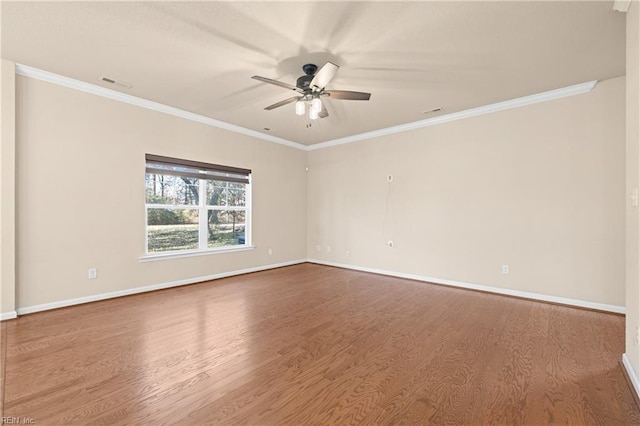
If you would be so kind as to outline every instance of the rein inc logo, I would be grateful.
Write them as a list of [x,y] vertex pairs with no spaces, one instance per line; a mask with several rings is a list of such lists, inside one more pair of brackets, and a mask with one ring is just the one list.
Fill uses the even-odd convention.
[[2,416],[4,417],[0,417],[0,425],[34,425],[36,421],[32,418],[26,417],[6,417]]

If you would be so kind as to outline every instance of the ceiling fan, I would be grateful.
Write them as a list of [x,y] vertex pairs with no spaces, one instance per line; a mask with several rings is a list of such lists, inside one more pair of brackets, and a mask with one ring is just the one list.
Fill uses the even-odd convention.
[[268,106],[263,109],[270,110],[295,102],[295,111],[297,115],[304,115],[308,106],[310,119],[324,118],[328,116],[328,112],[320,97],[329,97],[330,99],[347,100],[362,100],[369,101],[371,93],[337,90],[326,90],[326,86],[333,78],[338,70],[339,66],[328,61],[319,71],[315,64],[305,64],[302,68],[305,74],[298,78],[295,86],[290,84],[267,78],[255,75],[251,78],[267,83],[282,87],[297,92],[297,95],[292,97]]

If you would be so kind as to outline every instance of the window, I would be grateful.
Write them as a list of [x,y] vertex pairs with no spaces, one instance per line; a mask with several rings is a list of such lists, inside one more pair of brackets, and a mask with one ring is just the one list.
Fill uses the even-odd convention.
[[250,170],[146,154],[146,250],[147,254],[212,250],[223,248],[236,248],[250,245]]

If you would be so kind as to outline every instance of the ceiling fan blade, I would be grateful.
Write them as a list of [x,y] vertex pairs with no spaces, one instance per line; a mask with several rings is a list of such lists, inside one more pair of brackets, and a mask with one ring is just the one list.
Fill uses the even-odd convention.
[[268,106],[263,109],[267,110],[271,110],[297,101],[300,98],[297,96],[295,96],[284,100]]
[[332,99],[351,100],[364,100],[368,101],[372,95],[370,93],[358,92],[353,91],[333,90],[326,90],[323,94],[328,94]]
[[322,107],[321,110],[318,115],[319,118],[325,118],[329,116],[328,110],[326,108],[324,103],[321,103]]
[[268,78],[255,75],[255,76],[250,77],[259,81],[260,81],[278,86],[291,90],[295,91],[302,92],[302,90],[295,86],[290,84],[271,79]]
[[339,66],[334,64],[328,61],[315,75],[308,86],[312,88],[322,89],[333,79],[339,67]]

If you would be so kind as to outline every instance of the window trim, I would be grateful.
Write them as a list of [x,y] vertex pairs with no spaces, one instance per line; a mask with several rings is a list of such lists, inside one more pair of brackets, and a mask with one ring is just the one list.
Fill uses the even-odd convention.
[[[252,250],[256,247],[252,245],[252,196],[251,169],[245,169],[160,156],[145,153],[145,176],[150,173],[193,177],[198,179],[199,190],[200,194],[206,194],[207,181],[216,181],[240,183],[245,184],[245,206],[212,206],[207,204],[206,196],[200,196],[198,204],[187,205],[165,204],[150,204],[146,202],[146,190],[145,194],[144,213],[145,220],[144,235],[144,255],[138,259],[142,262],[223,253]],[[208,214],[198,214],[198,248],[157,252],[149,252],[148,212],[149,208],[166,209],[185,209],[196,210],[200,213],[212,210],[229,211],[243,211],[245,215],[245,244],[240,244],[215,247],[208,247],[208,229],[207,222]],[[233,174],[244,175],[246,179],[239,179],[235,177],[223,177],[204,173],[197,175],[186,173],[167,171],[160,169],[154,169],[147,166],[149,162],[187,166]]]
[[227,246],[214,248],[210,248],[203,250],[199,249],[153,253],[144,255],[138,258],[140,263],[149,262],[173,259],[186,258],[202,256],[246,251],[253,251],[256,247],[252,245],[237,245],[235,246]]

